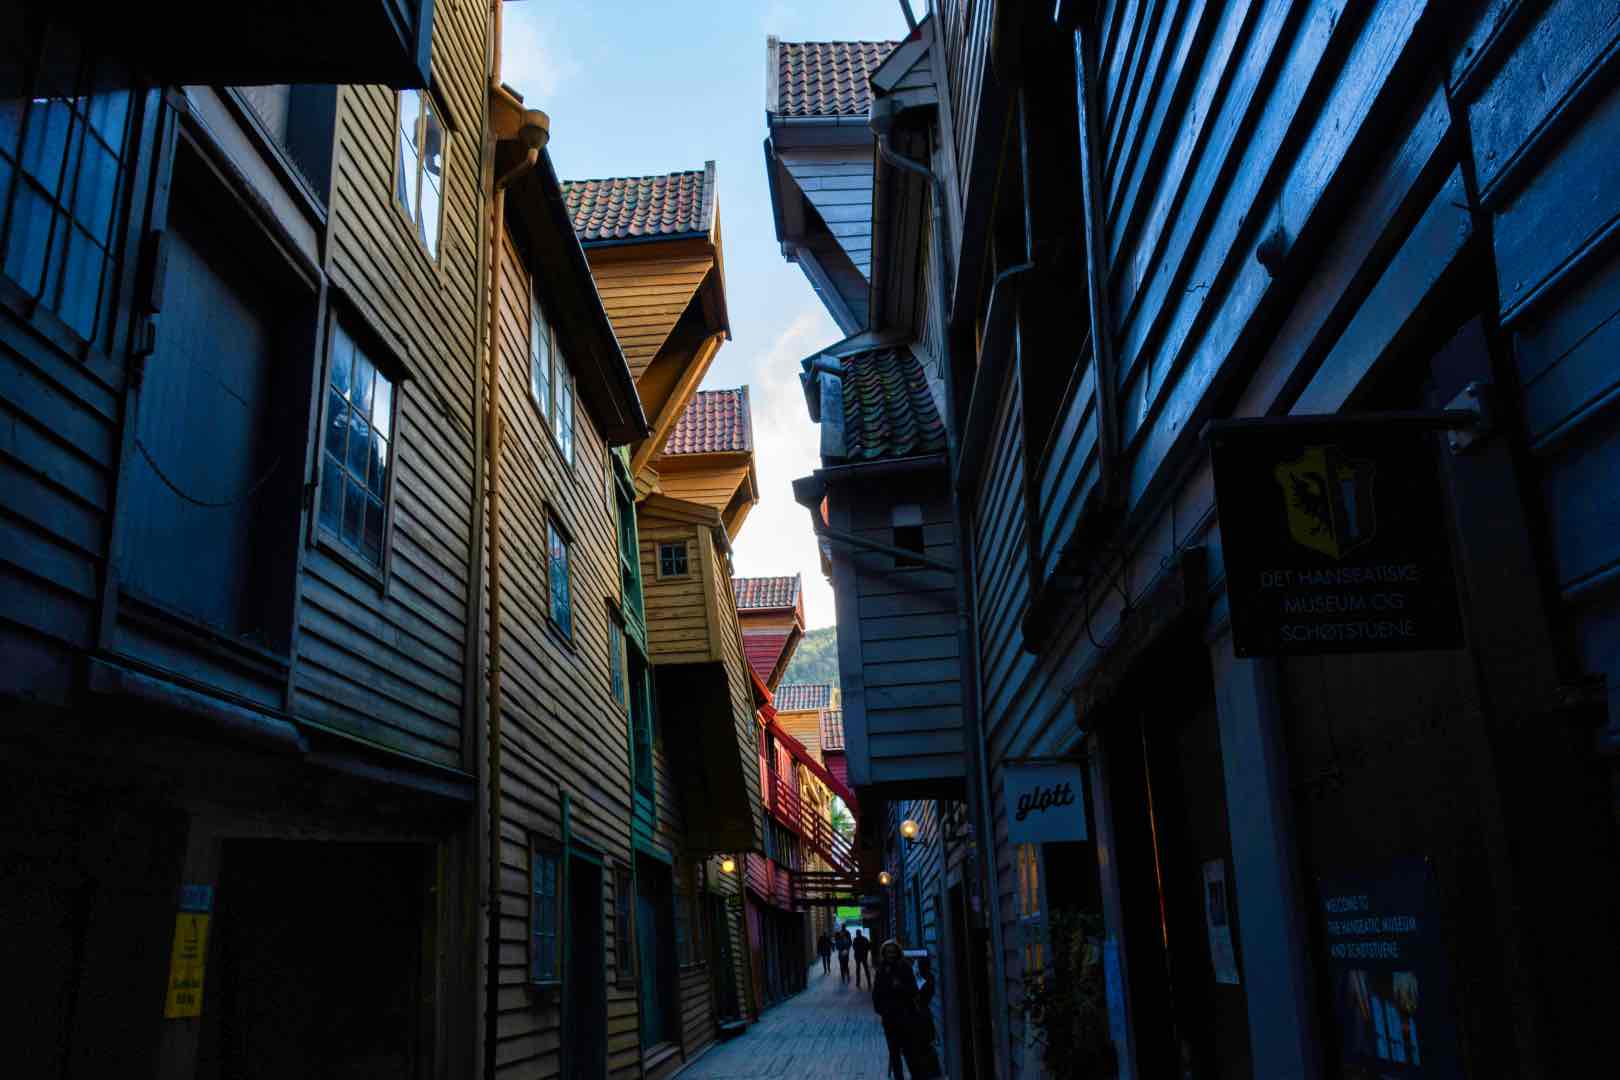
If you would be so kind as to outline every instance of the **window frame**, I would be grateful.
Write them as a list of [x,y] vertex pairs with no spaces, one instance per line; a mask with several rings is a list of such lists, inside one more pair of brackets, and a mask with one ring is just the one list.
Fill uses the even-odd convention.
[[621,712],[629,713],[630,708],[630,688],[628,656],[629,642],[624,622],[616,605],[609,601],[608,606],[608,649],[609,687],[610,695]]
[[[529,837],[529,856],[527,884],[529,906],[526,921],[526,980],[530,986],[539,989],[560,989],[564,981],[564,944],[567,934],[566,875],[567,845],[532,832]],[[539,936],[536,926],[539,892],[535,886],[535,873],[540,859],[549,859],[554,863],[553,892],[550,899],[555,908],[552,926],[554,968],[549,979],[537,974],[536,963],[538,956],[536,941]]]
[[[537,277],[530,274],[530,289],[528,371],[529,396],[553,445],[567,470],[574,471],[578,457],[578,412],[577,379],[562,350],[554,321],[546,314],[546,305],[540,293]],[[547,361],[547,382],[546,398],[543,403],[537,395],[535,364],[537,356],[535,327],[537,322],[544,325]],[[558,411],[560,401],[567,400],[568,421],[565,435],[559,435]]]
[[[656,800],[656,752],[657,738],[656,695],[652,686],[652,665],[635,643],[627,638],[626,664],[627,688],[630,703],[627,710],[631,741],[631,767],[632,791],[651,800]],[[643,705],[639,715],[636,706],[638,687]],[[645,745],[645,768],[642,763],[642,749]],[[639,678],[633,676],[639,666]],[[640,735],[645,729],[645,743]]]
[[[336,306],[329,306],[326,320],[324,353],[319,367],[320,375],[313,475],[307,479],[304,511],[308,514],[308,544],[344,564],[350,570],[366,578],[385,591],[391,581],[393,517],[397,479],[402,403],[411,374],[357,314],[349,313]],[[386,376],[393,385],[389,421],[390,458],[384,491],[379,495],[384,513],[379,563],[371,564],[361,552],[351,549],[338,532],[334,534],[320,519],[324,490],[331,382],[338,333],[347,334],[357,354],[363,349],[377,374]],[[346,461],[339,464],[347,472]]]
[[[573,554],[575,543],[573,533],[564,526],[560,517],[555,511],[548,510],[546,514],[547,528],[546,548],[544,554],[544,569],[547,599],[547,625],[571,646],[575,643],[574,624],[575,607],[574,603]],[[559,540],[562,546],[564,571],[566,578],[562,595],[566,614],[566,624],[559,622],[557,618],[556,605],[557,595],[552,577],[554,570],[554,547]]]
[[[442,266],[441,256],[443,251],[445,209],[448,198],[448,166],[450,155],[450,138],[452,131],[446,111],[429,87],[397,91],[394,95],[395,110],[392,132],[395,143],[393,147],[389,198],[406,224],[420,252],[436,270]],[[419,152],[416,166],[415,195],[418,212],[403,204],[398,197],[403,161],[399,140],[402,134],[403,102],[405,94],[417,94],[420,101],[430,107],[440,129],[442,145],[441,154],[445,167],[441,173],[441,189],[439,193],[438,217],[435,227],[435,246],[430,249],[421,234],[421,224],[417,216],[421,203],[421,187],[425,181],[426,163]],[[418,125],[428,116],[428,108],[419,108]]]
[[[655,555],[655,570],[657,580],[680,580],[692,578],[690,541],[685,539],[679,540],[660,540],[656,542]],[[672,549],[678,547],[680,549],[683,568],[680,572],[664,573],[664,553],[666,548]]]

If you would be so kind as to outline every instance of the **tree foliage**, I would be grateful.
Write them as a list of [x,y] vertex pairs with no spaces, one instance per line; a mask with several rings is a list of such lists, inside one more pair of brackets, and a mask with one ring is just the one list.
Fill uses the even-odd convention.
[[783,683],[802,683],[839,685],[836,627],[825,627],[808,631],[801,640],[782,680]]

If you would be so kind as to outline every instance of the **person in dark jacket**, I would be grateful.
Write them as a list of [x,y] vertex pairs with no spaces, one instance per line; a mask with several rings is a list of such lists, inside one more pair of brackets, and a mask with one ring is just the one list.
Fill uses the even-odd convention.
[[872,979],[873,1006],[881,1019],[890,1054],[889,1068],[892,1080],[905,1080],[908,1071],[912,1080],[934,1080],[941,1075],[937,1057],[923,1027],[925,1010],[934,993],[932,975],[926,975],[920,988],[916,973],[905,957],[898,941],[890,938],[880,949],[877,969]]
[[817,947],[818,955],[822,964],[824,974],[831,974],[831,957],[833,950],[831,938],[827,933],[823,932],[818,938]]
[[861,978],[863,971],[866,976],[866,983],[868,988],[872,987],[872,973],[869,963],[869,956],[871,949],[870,939],[864,936],[861,931],[857,928],[853,941],[853,952],[855,963],[855,983],[858,988],[862,985]]
[[846,928],[840,928],[833,941],[838,953],[841,979],[843,984],[848,985],[850,972],[849,966],[851,947],[851,936]]

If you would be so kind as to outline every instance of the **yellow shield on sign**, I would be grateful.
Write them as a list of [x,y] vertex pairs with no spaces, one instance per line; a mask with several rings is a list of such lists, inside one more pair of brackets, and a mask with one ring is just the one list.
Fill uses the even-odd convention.
[[1345,459],[1338,446],[1310,446],[1294,461],[1278,463],[1273,476],[1282,488],[1290,534],[1297,543],[1334,559],[1341,559],[1372,539],[1377,529],[1373,491],[1374,466],[1370,461]]

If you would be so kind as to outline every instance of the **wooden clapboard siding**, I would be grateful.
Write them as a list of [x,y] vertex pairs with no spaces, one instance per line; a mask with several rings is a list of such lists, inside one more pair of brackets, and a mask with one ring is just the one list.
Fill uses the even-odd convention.
[[[638,515],[644,601],[647,621],[649,658],[654,664],[700,662],[712,659],[711,638],[706,597],[706,567],[700,559],[698,536],[699,526],[652,517],[643,510]],[[686,542],[689,574],[681,578],[659,578],[657,572],[659,542]]]
[[[548,1076],[558,1068],[560,1009],[555,995],[536,994],[526,988],[529,836],[561,838],[560,794],[571,795],[571,838],[604,854],[604,906],[610,1069],[616,1075],[634,1073],[638,1055],[626,1056],[627,1029],[633,1047],[636,1022],[635,992],[617,990],[614,979],[613,869],[629,865],[630,786],[627,715],[612,697],[609,670],[609,602],[620,594],[616,531],[607,491],[609,452],[596,421],[576,404],[574,464],[569,467],[529,393],[530,278],[519,250],[507,235],[500,292],[500,394],[503,441],[501,483],[503,511],[500,543],[503,713],[502,838],[503,935],[499,1034],[503,1074]],[[550,620],[547,527],[552,520],[569,536],[571,637]]]
[[939,7],[952,118],[952,129],[955,140],[954,152],[959,174],[965,177],[958,194],[965,202],[968,197],[965,165],[973,160],[985,80],[991,78],[989,49],[995,6],[994,0],[948,0]]
[[664,456],[658,459],[661,491],[669,496],[704,505],[724,513],[730,505],[740,486],[746,482],[752,466],[751,454],[686,455]]
[[783,730],[803,744],[812,757],[820,763],[823,759],[821,748],[820,723],[820,709],[807,711],[785,712],[780,711],[776,713],[776,722]]
[[1024,461],[1016,438],[1021,430],[1017,369],[1014,365],[996,415],[995,438],[987,451],[982,489],[972,519],[975,617],[979,627],[980,703],[988,731],[1007,719],[1006,702],[1016,675],[1029,664],[1023,652],[1019,622],[1028,599],[1027,549],[1024,542],[1025,514],[1022,493]]
[[870,141],[853,146],[782,148],[777,154],[802,193],[862,278],[869,279],[871,275],[873,166],[873,152]]
[[645,258],[630,258],[600,249],[592,252],[591,264],[593,276],[633,375],[639,379],[653,361],[715,264],[711,253]]
[[376,336],[418,377],[398,383],[398,424],[393,446],[394,491],[389,538],[387,589],[381,590],[318,546],[305,555],[293,701],[295,711],[406,752],[458,767],[467,763],[463,723],[468,571],[473,519],[474,422],[480,218],[482,212],[480,135],[484,92],[485,24],[480,12],[466,7],[440,11],[434,23],[433,66],[453,129],[447,147],[439,260],[434,264],[421,248],[393,195],[397,94],[375,85],[339,87],[326,269],[357,311],[336,314],[363,337]]
[[[740,767],[743,772],[750,805],[761,805],[763,782],[758,765],[758,721],[755,705],[753,684],[743,651],[740,624],[737,617],[729,553],[724,552],[706,533],[699,538],[706,566],[712,632],[715,638],[716,658],[723,662],[730,690]],[[763,839],[756,830],[754,845],[757,850]]]

